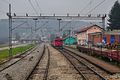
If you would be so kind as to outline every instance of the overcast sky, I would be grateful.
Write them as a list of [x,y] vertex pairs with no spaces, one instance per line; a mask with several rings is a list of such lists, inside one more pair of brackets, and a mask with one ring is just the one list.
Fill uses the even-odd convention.
[[[12,5],[12,13],[16,13],[18,15],[22,15],[26,13],[30,14],[31,15],[37,15],[37,13],[40,14],[38,13],[47,14],[53,14],[55,13],[60,15],[64,15],[68,13],[71,14],[75,15],[75,14],[77,15],[78,13],[83,14],[108,14],[111,8],[116,0],[104,0],[106,1],[102,0],[0,0],[0,19],[5,18],[7,18],[6,13],[7,11],[8,13],[8,3],[11,3]],[[96,8],[95,9],[93,8],[96,6],[100,3],[102,3],[100,2],[104,1],[101,5]],[[33,9],[32,4],[34,6],[35,10]],[[92,10],[92,11],[93,12],[88,12],[91,10]],[[32,5],[30,4],[31,1]],[[92,9],[94,9],[93,11]],[[36,9],[36,13],[35,11]]]

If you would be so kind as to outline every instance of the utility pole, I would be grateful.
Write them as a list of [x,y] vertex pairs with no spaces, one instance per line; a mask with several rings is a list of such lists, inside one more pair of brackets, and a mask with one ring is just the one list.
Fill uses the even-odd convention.
[[106,30],[105,26],[105,22],[106,14],[102,16],[102,17],[103,29]]
[[35,33],[36,33],[37,21],[39,19],[35,18],[32,20],[35,20]]
[[[36,37],[36,32],[37,22],[38,18],[33,18],[34,21],[35,19],[35,27],[34,34],[35,36],[33,37]],[[35,42],[36,42],[36,41],[35,40]]]
[[59,22],[59,36],[60,34],[60,21],[63,19],[57,19]]
[[11,4],[9,4],[9,13],[7,13],[7,15],[9,18],[9,58],[13,57],[12,56],[12,22],[11,9]]
[[33,31],[32,30],[32,25],[31,28],[31,45],[33,41],[32,40]]

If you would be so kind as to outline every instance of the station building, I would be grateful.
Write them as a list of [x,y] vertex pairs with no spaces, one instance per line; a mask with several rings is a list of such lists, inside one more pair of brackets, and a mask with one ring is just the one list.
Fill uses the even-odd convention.
[[[90,42],[93,42],[93,35],[90,34],[97,33],[102,33],[102,29],[103,30],[100,26],[96,25],[91,25],[93,26],[89,26],[82,29],[77,32],[77,43],[80,45],[87,45],[89,41]],[[99,40],[99,39],[98,38],[98,40]]]

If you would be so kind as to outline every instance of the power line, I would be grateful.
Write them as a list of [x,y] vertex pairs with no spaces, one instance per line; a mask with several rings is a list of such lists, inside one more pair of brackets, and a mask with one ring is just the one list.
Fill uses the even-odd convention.
[[92,9],[86,14],[89,14],[90,13],[98,7],[107,0],[104,0],[101,2]]
[[89,6],[92,2],[91,0],[85,7],[81,9],[80,13],[82,13],[88,6],[89,8],[88,4]]
[[47,24],[48,24],[48,21],[46,21],[46,22],[36,29],[37,30],[41,29],[41,28]]
[[71,23],[73,21],[68,21],[63,27],[62,25],[62,29],[64,29],[67,25]]
[[37,0],[35,0],[36,3],[40,11],[42,11],[39,5]]
[[26,22],[26,21],[22,23],[13,28],[12,30],[14,30],[19,27],[28,22]]
[[6,0],[0,0],[3,2],[7,4],[8,4],[10,3]]
[[35,8],[31,2],[31,0],[28,0],[33,9],[37,15],[38,15],[38,14]]

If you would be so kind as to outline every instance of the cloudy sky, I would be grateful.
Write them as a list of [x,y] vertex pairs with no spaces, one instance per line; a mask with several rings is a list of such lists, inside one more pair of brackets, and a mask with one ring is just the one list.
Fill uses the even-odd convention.
[[111,8],[116,0],[0,0],[0,19],[5,18],[7,18],[6,13],[7,11],[8,13],[8,4],[11,3],[12,5],[12,13],[16,13],[18,15],[25,15],[23,14],[27,13],[31,15],[36,15],[40,13],[45,14],[43,15],[48,14],[53,14],[55,13],[59,15],[64,15],[68,13],[73,15],[77,15],[78,13],[83,14],[108,14]]

